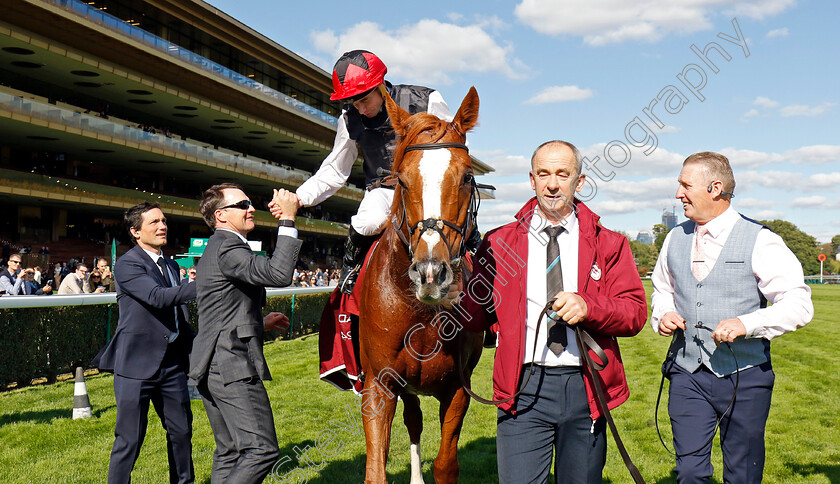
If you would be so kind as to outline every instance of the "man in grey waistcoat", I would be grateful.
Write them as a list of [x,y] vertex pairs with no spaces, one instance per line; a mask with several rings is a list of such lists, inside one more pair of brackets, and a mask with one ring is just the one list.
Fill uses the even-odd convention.
[[[711,451],[716,422],[719,418],[724,481],[745,484],[761,482],[765,458],[764,430],[770,407],[774,378],[770,357],[770,340],[804,326],[813,316],[810,288],[805,284],[801,264],[779,236],[763,225],[741,215],[731,207],[735,181],[728,159],[719,153],[702,152],[691,155],[684,161],[676,196],[682,203],[687,221],[674,228],[666,237],[652,276],[653,289],[651,326],[661,335],[675,337],[664,371],[670,382],[669,412],[673,430],[677,481],[681,483],[709,483],[712,475]],[[727,412],[737,382],[736,400]]]
[[265,286],[280,287],[290,285],[301,244],[294,223],[297,206],[295,194],[284,190],[276,191],[272,203],[282,208],[282,214],[278,214],[278,233],[273,254],[270,258],[254,254],[247,243],[246,235],[254,228],[254,206],[238,185],[222,184],[207,189],[199,206],[206,223],[215,231],[208,242],[198,265],[196,284],[199,330],[191,352],[189,378],[196,380],[214,436],[216,447],[213,456],[211,483],[240,484],[262,482],[279,456],[279,451],[271,407],[263,381],[272,379],[263,352],[264,330],[290,326],[288,318],[280,313],[271,313],[263,318],[262,311],[266,298]]

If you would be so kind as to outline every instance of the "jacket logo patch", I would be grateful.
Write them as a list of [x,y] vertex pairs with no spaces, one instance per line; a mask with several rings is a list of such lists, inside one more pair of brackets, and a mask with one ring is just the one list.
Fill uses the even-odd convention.
[[597,281],[601,279],[602,272],[600,268],[598,267],[597,263],[594,263],[591,270],[590,275],[590,276],[593,280]]

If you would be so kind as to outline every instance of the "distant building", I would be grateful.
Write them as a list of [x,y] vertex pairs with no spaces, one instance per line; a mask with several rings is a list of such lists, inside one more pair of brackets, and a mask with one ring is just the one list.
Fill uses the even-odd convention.
[[640,231],[637,236],[636,240],[642,243],[647,245],[651,245],[654,243],[654,239],[653,235],[649,232],[645,231]]
[[677,224],[677,216],[675,212],[675,208],[672,208],[672,212],[668,212],[667,209],[663,210],[662,217],[662,224],[666,226],[668,230],[673,229]]

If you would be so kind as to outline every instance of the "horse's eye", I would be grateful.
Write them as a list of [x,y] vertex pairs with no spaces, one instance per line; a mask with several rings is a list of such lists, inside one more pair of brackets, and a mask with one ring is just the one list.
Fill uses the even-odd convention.
[[464,177],[464,184],[467,185],[471,185],[474,181],[474,177],[472,173],[466,173]]

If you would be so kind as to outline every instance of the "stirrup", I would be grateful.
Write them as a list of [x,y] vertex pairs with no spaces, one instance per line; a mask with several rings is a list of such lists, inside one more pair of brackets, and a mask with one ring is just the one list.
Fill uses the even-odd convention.
[[360,269],[360,265],[357,265],[350,269],[343,268],[338,281],[338,287],[340,292],[346,294],[351,294],[355,285]]

